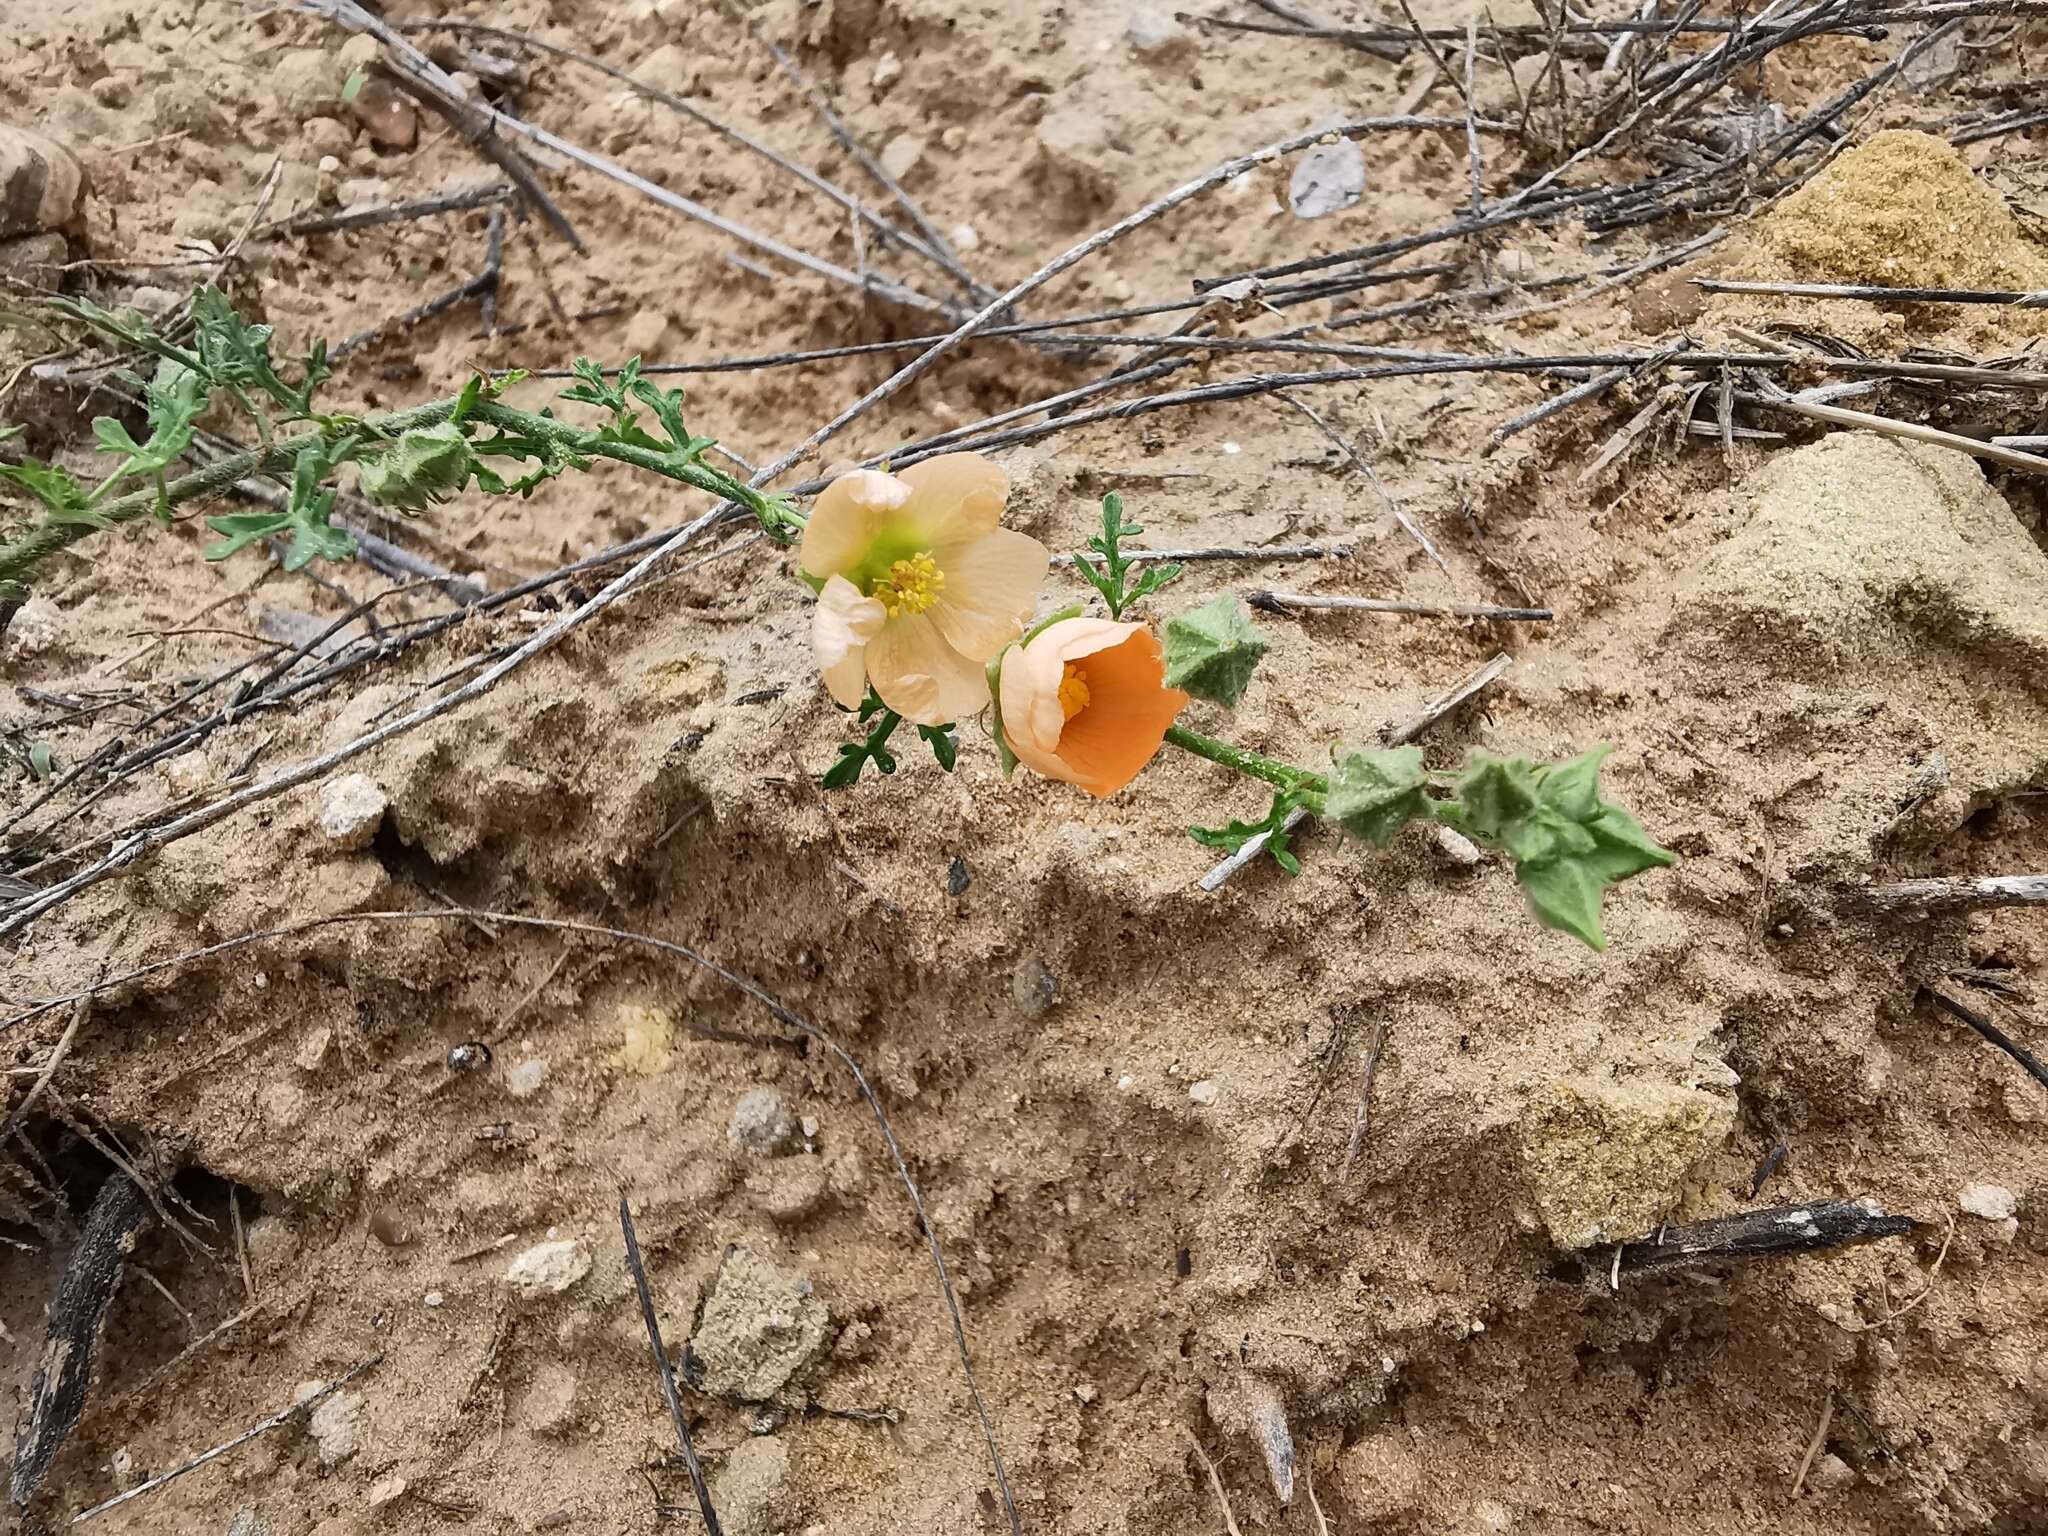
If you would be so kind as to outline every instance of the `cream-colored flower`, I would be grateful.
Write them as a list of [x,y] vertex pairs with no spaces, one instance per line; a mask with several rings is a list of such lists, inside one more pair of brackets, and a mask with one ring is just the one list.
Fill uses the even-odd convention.
[[937,725],[972,715],[989,701],[985,665],[1021,632],[1048,569],[1048,553],[1036,539],[998,526],[1008,490],[1002,469],[976,453],[937,456],[896,474],[863,469],[836,479],[814,502],[799,553],[799,567],[820,592],[813,618],[813,641],[826,686],[837,703],[856,709],[870,683],[886,705],[912,723]]
[[1096,797],[1107,797],[1128,784],[1158,751],[1165,733],[1189,701],[1187,693],[1164,685],[1164,660],[1158,640],[1145,625],[1080,617],[1058,621],[1004,655],[1000,669],[999,704],[1004,739],[1019,761],[1040,774],[1075,784]]

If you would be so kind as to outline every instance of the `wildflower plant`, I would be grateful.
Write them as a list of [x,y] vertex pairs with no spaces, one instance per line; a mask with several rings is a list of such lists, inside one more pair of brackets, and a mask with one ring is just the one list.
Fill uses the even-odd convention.
[[[284,508],[208,516],[213,560],[273,539],[287,568],[354,556],[355,536],[333,523],[339,471],[352,464],[362,495],[394,510],[420,514],[464,490],[526,497],[551,478],[611,459],[724,498],[797,553],[798,574],[814,594],[810,641],[826,692],[859,722],[861,738],[842,744],[822,780],[832,790],[896,771],[895,733],[907,721],[946,772],[957,762],[960,720],[984,715],[1006,776],[1019,766],[1101,798],[1123,791],[1168,744],[1259,782],[1272,792],[1261,817],[1188,830],[1198,843],[1235,854],[1255,841],[1290,875],[1302,868],[1288,831],[1299,812],[1384,849],[1412,822],[1436,822],[1507,856],[1537,920],[1603,949],[1602,898],[1611,885],[1675,860],[1598,786],[1605,745],[1555,765],[1473,751],[1459,770],[1430,770],[1418,748],[1339,748],[1320,769],[1291,764],[1186,728],[1179,718],[1195,702],[1233,709],[1251,685],[1268,643],[1236,598],[1225,596],[1154,626],[1133,615],[1183,575],[1182,566],[1125,547],[1141,531],[1113,492],[1075,565],[1106,617],[1073,603],[1033,622],[1050,563],[1043,543],[1001,524],[1009,487],[1001,468],[971,451],[940,455],[900,470],[861,469],[835,479],[804,512],[707,464],[714,442],[688,430],[681,396],[644,378],[638,358],[613,371],[579,358],[561,400],[597,413],[595,427],[508,406],[501,396],[524,374],[473,375],[455,396],[372,417],[321,410],[315,398],[329,374],[324,343],[288,369],[273,359],[271,328],[248,323],[214,288],[195,295],[189,334],[176,341],[135,318],[67,297],[55,309],[154,361],[151,376],[121,375],[142,396],[146,436],[109,416],[93,423],[108,470],[90,485],[60,466],[0,455],[0,477],[38,511],[0,545],[0,621],[21,599],[42,560],[93,532],[147,517],[170,522],[177,507],[261,474],[285,486]],[[223,408],[250,421],[260,445],[173,479],[207,412]]]

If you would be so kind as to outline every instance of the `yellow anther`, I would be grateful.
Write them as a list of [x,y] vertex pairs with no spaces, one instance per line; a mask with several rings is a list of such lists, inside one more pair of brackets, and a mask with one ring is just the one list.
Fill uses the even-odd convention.
[[920,615],[937,603],[945,578],[929,551],[893,563],[884,579],[876,585],[871,595],[882,602],[889,618]]
[[1070,720],[1090,704],[1090,692],[1085,675],[1075,663],[1068,662],[1063,665],[1063,674],[1058,690],[1058,696],[1063,712],[1064,719]]

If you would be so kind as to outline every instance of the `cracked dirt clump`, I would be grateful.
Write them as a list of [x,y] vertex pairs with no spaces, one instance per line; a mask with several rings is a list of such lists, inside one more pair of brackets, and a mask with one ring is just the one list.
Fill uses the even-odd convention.
[[1522,1160],[1545,1224],[1559,1247],[1573,1251],[1599,1242],[1628,1240],[1652,1231],[1683,1203],[1695,1169],[1721,1147],[1733,1125],[1734,1105],[1730,1099],[1699,1089],[1669,1083],[1566,1080],[1535,1099],[1521,1120]]
[[782,1268],[744,1244],[734,1245],[721,1267],[690,1350],[704,1368],[703,1390],[755,1402],[771,1399],[824,1350],[830,1313],[805,1276]]

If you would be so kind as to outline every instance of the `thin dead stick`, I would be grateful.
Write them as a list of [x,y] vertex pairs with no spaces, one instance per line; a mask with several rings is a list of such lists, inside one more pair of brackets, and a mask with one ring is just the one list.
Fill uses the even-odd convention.
[[1691,283],[1705,292],[1754,294],[1907,303],[1932,303],[2006,306],[2024,308],[2048,308],[2048,290],[2029,291],[1899,287],[1875,285],[1779,282],[1694,278]]
[[2036,474],[2048,474],[2048,458],[2021,452],[1918,423],[1907,422],[1836,406],[1811,403],[1787,395],[1742,395],[1743,403],[1783,411],[1840,426],[1859,428],[1909,440],[1949,448],[1999,465]]
[[83,1022],[90,1012],[90,999],[82,999],[75,1005],[70,1019],[22,1101],[0,1123],[0,1143],[4,1140],[25,1123],[30,1112],[47,1088],[65,1057]]
[[1974,910],[2023,905],[2048,905],[2048,873],[1998,876],[1925,878],[1865,885],[1845,893],[1849,905],[1876,912],[1940,912]]
[[230,1439],[217,1445],[175,1468],[151,1478],[76,1515],[69,1523],[75,1527],[119,1506],[151,1493],[293,1419],[309,1415],[315,1406],[382,1362],[384,1355],[380,1352],[361,1361],[333,1382],[301,1400],[296,1401]]
[[[1128,551],[1122,558],[1128,563],[1243,561],[1307,561],[1348,558],[1352,552],[1350,544],[1330,545],[1282,545],[1243,547],[1227,546]],[[1080,558],[1072,553],[1052,556],[1049,564],[1055,567],[1076,565]],[[1097,558],[1091,556],[1088,563],[1097,564]]]
[[1831,1379],[1818,1421],[1807,1445],[1791,1487],[1791,1498],[1796,1500],[1800,1495],[1809,1472],[1823,1445],[1833,1417],[1835,1402],[1833,1385]]
[[674,1371],[663,1341],[626,1193],[620,1190],[619,1209],[627,1265],[633,1280],[663,1395],[708,1536],[723,1536],[721,1527],[689,1432],[677,1390]]
[[1580,403],[1597,398],[1628,378],[1637,370],[1630,368],[1617,368],[1588,379],[1563,393],[1497,425],[1490,434],[1489,448],[1498,446],[1509,438]]
[[1653,1238],[1585,1251],[1577,1261],[1579,1267],[1598,1274],[1612,1267],[1615,1274],[1647,1275],[1729,1261],[1798,1256],[1905,1235],[1920,1225],[1913,1218],[1888,1214],[1876,1201],[1867,1197],[1854,1200],[1827,1200],[1763,1208],[1683,1226],[1664,1228]]
[[1410,516],[1381,480],[1370,463],[1349,440],[1339,434],[1329,422],[1311,406],[1284,390],[1277,393],[1278,398],[1309,419],[1325,437],[1343,453],[1355,469],[1364,476],[1385,503],[1398,524],[1424,551],[1447,577],[1452,574],[1445,558],[1426,533]]
[[2048,1088],[2048,1065],[2030,1050],[2009,1036],[1989,1018],[1936,990],[1923,986],[1917,996],[1926,998],[1952,1017],[1967,1025],[1993,1046],[2009,1055],[2043,1086]]
[[231,1187],[230,1192],[230,1206],[235,1244],[245,1291],[245,1299],[253,1303],[256,1298],[244,1224],[239,1201],[239,1190]]
[[1554,609],[1477,604],[1435,603],[1422,601],[1327,595],[1312,595],[1260,590],[1245,593],[1246,601],[1254,608],[1277,614],[1321,610],[1354,611],[1470,620],[1547,621],[1554,619]]
[[1208,1481],[1223,1514],[1227,1536],[1243,1536],[1215,1465],[1192,1430],[1182,1425],[1183,1432],[1192,1447],[1207,1475]]
[[1470,213],[1476,217],[1484,214],[1483,170],[1484,166],[1480,139],[1476,124],[1476,107],[1475,69],[1478,55],[1478,20],[1476,16],[1468,18],[1465,42],[1464,72],[1462,92],[1465,110],[1467,153],[1470,182]]
[[297,236],[343,232],[390,223],[402,222],[500,204],[517,198],[517,188],[508,182],[452,189],[448,192],[420,199],[355,207],[333,215],[271,224],[266,229]]
[[1350,1179],[1369,1128],[1372,1093],[1387,1031],[1386,1021],[1382,1018],[1375,1023],[1373,1034],[1367,1046],[1361,1073],[1360,1086],[1349,1143],[1339,1177],[1342,1182]]
[[[763,1007],[773,1017],[825,1049],[845,1069],[872,1114],[924,1237],[953,1332],[955,1347],[1013,1535],[1021,1536],[1022,1526],[997,1442],[993,1417],[974,1369],[960,1304],[921,1193],[879,1097],[860,1065],[830,1034],[792,1010],[755,983],[686,945],[648,935],[589,922],[457,907],[441,909],[326,914],[235,936],[191,952],[141,966],[72,994],[46,1000],[0,1023],[0,1032],[54,1008],[177,966],[230,952],[253,944],[353,922],[488,921],[508,926],[578,934],[633,945],[682,959],[713,975]],[[693,1034],[754,1045],[774,1042],[705,1026],[691,1026]]]
[[1930,1268],[1923,1287],[1902,1305],[1889,1311],[1884,1317],[1874,1322],[1838,1320],[1835,1325],[1844,1331],[1854,1333],[1876,1331],[1886,1327],[1925,1301],[1935,1288],[1943,1264],[1950,1249],[1957,1226],[1956,1217],[1952,1214],[1946,1217],[1946,1228],[1942,1244]]

